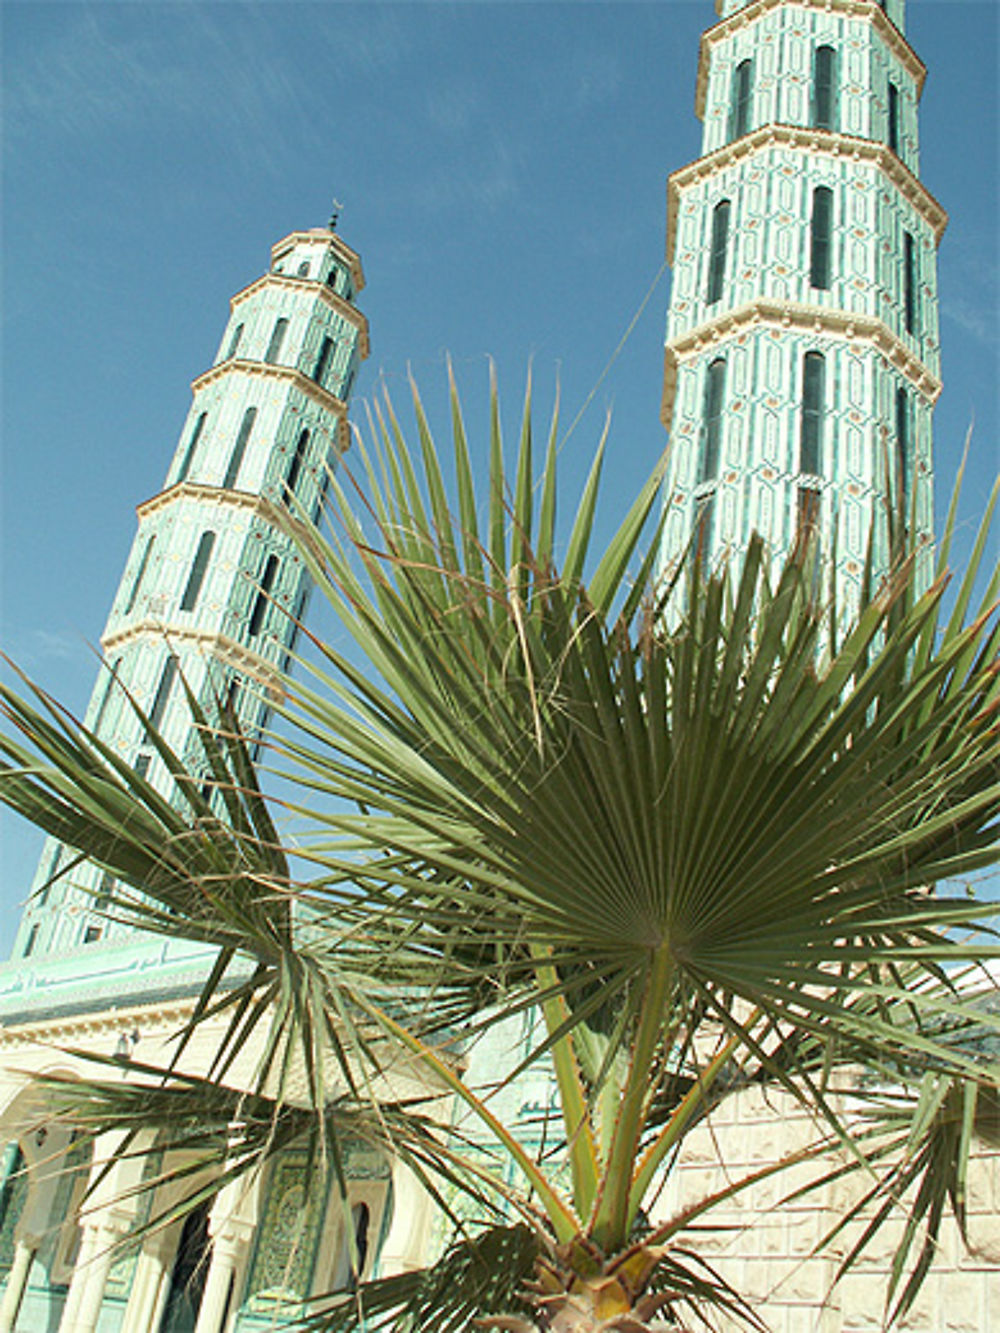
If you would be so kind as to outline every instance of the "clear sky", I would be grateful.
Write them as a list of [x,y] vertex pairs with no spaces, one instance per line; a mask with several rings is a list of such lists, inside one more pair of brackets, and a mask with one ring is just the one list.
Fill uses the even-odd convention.
[[[666,442],[658,420],[669,273],[663,268],[666,175],[698,155],[701,133],[693,108],[698,35],[715,18],[711,0],[610,3],[44,3],[2,4],[4,81],[2,642],[6,652],[65,703],[82,712],[93,680],[96,644],[135,529],[134,505],[158,491],[190,401],[189,384],[214,358],[231,295],[266,269],[270,244],[292,230],[325,223],[333,196],[343,201],[340,233],[362,256],[368,283],[358,302],[371,320],[372,354],[355,386],[355,418],[381,375],[405,409],[405,368],[412,366],[433,417],[445,430],[443,356],[450,351],[467,397],[470,433],[484,441],[482,406],[489,354],[497,359],[508,427],[513,434],[529,361],[544,414],[560,379],[565,427],[576,417],[651,288],[652,293],[625,346],[563,450],[567,482],[586,465],[609,407],[613,413],[606,507],[629,500]],[[935,415],[940,516],[970,420],[975,417],[972,474],[963,515],[968,526],[998,466],[998,15],[995,0],[908,0],[908,39],[930,68],[921,110],[922,178],[951,214],[939,261],[945,390]],[[6,955],[40,847],[40,836],[7,818],[0,864],[0,956]]]

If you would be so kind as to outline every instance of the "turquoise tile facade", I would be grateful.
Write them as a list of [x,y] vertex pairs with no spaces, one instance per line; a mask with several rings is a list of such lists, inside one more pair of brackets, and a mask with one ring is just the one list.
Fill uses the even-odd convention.
[[[803,525],[817,526],[827,563],[835,559],[838,604],[845,618],[857,605],[870,534],[878,571],[889,563],[886,503],[903,508],[921,545],[920,576],[929,580],[933,534],[932,413],[941,386],[935,251],[948,219],[918,179],[917,109],[925,68],[905,40],[903,0],[719,0],[719,19],[701,38],[696,107],[703,120],[702,157],[671,175],[668,186],[668,253],[674,275],[666,334],[663,419],[671,438],[662,562],[667,570],[697,543],[710,565],[743,552],[752,530],[762,532],[776,561],[786,555]],[[805,383],[809,359],[818,370],[813,403]]]
[[[191,406],[161,492],[138,507],[138,529],[102,638],[104,661],[84,720],[128,764],[147,766],[148,780],[168,792],[170,784],[163,764],[143,742],[142,730],[128,697],[155,718],[168,743],[195,764],[200,755],[182,685],[187,683],[210,718],[225,697],[233,703],[248,736],[260,735],[269,714],[269,688],[277,667],[287,664],[308,598],[310,580],[288,537],[268,519],[264,502],[283,503],[313,516],[319,512],[329,470],[348,441],[347,404],[359,362],[368,352],[367,322],[353,302],[364,283],[359,257],[330,230],[295,232],[274,246],[269,272],[235,295],[214,365],[194,382]],[[41,960],[125,943],[135,932],[98,914],[101,872],[79,864],[52,841],[45,847],[12,956]],[[148,987],[156,988],[156,959],[142,971]],[[82,958],[70,964],[78,977]]]

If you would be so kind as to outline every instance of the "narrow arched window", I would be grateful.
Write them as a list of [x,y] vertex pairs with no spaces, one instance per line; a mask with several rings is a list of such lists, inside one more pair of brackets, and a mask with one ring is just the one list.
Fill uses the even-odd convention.
[[731,207],[729,200],[722,200],[713,209],[709,267],[706,301],[710,306],[721,299],[725,276],[729,223]]
[[309,264],[307,260],[298,265],[297,276],[302,277],[307,277],[309,273]]
[[152,755],[147,752],[141,752],[134,761],[133,768],[136,774],[141,778],[145,779],[148,773],[152,759]]
[[698,477],[699,485],[714,480],[718,474],[721,438],[726,362],[720,357],[709,365],[705,381],[702,432],[703,440]]
[[146,571],[156,538],[154,533],[149,538],[146,544],[124,609],[124,615],[130,614],[133,610],[144,579]]
[[752,60],[746,59],[738,64],[733,71],[731,84],[728,129],[728,140],[731,141],[748,133],[751,126],[752,88]]
[[313,377],[316,382],[321,384],[327,371],[334,344],[332,338],[324,335],[315,366]]
[[197,418],[179,468],[176,479],[177,484],[183,481],[188,477],[198,443],[203,430],[207,416],[207,412],[202,412]]
[[817,530],[819,525],[821,496],[819,488],[814,485],[799,485],[797,492],[797,532],[800,537],[807,538]]
[[368,1203],[363,1201],[352,1205],[349,1218],[345,1217],[337,1255],[334,1265],[331,1287],[335,1291],[355,1292],[360,1277],[364,1274],[370,1239],[371,1212]]
[[911,466],[911,439],[909,398],[905,388],[899,387],[896,392],[896,447],[900,497],[905,505],[908,495]]
[[26,958],[32,954],[36,943],[39,932],[39,924],[34,924],[31,929],[24,947],[22,956]]
[[180,611],[190,611],[195,608],[216,539],[215,531],[208,530],[203,533],[199,542],[180,604]]
[[808,352],[804,356],[799,471],[818,476],[821,472],[822,442],[824,412],[825,384],[825,357],[819,352]]
[[332,289],[336,289],[338,277],[338,270],[336,265],[330,269],[326,279],[327,285]]
[[282,346],[288,325],[288,319],[283,317],[276,320],[264,359],[267,363],[272,364],[276,363],[280,355]]
[[328,459],[324,459],[321,465],[322,469],[317,497],[312,517],[313,523],[317,523],[323,510],[325,504],[330,482],[330,464]]
[[833,202],[833,192],[829,187],[816,187],[813,192],[810,236],[810,282],[813,287],[821,289],[829,289],[831,281],[832,222]]
[[[33,896],[36,905],[40,907],[46,901],[56,875],[62,853],[62,845],[57,843],[50,857],[44,874],[43,883]],[[2,1216],[0,1216],[0,1226],[2,1226]],[[92,730],[96,732],[96,727]]]
[[94,905],[96,910],[100,912],[106,912],[110,905],[112,896],[117,884],[117,879],[106,869],[102,873],[99,883]]
[[292,614],[291,631],[281,668],[283,672],[288,672],[293,662],[293,657],[299,634],[303,624],[303,620],[308,601],[310,589],[308,583],[301,589]]
[[257,413],[256,407],[250,407],[245,411],[233,449],[222,485],[226,489],[234,487],[237,480],[242,462],[253,427]]
[[232,675],[228,681],[225,692],[220,704],[220,721],[225,724],[231,719],[236,719],[237,705],[241,683],[238,676]]
[[824,45],[815,49],[813,64],[812,123],[817,128],[835,129],[837,112],[836,63],[836,52],[833,47]]
[[308,429],[304,429],[300,433],[293,456],[290,462],[285,482],[285,497],[292,494],[300,474],[302,465],[309,443],[310,433]]
[[95,735],[99,733],[114,686],[117,674],[123,659],[119,655],[110,667],[107,680],[95,718],[91,729]]
[[916,252],[915,239],[911,233],[904,232],[904,317],[906,331],[911,334],[915,334],[917,321],[916,310],[916,289],[917,285],[916,264]]
[[10,1234],[21,1215],[28,1193],[28,1182],[24,1155],[18,1143],[14,1141],[7,1145],[3,1153],[2,1168],[2,1185],[0,1185],[0,1228]]
[[172,654],[165,660],[149,717],[150,725],[154,728],[158,728],[162,721],[169,699],[170,694],[178,669],[178,658]]
[[708,558],[714,531],[715,503],[715,488],[698,499],[695,520],[695,553],[698,559],[702,561]]
[[899,89],[891,80],[888,84],[888,91],[887,140],[889,148],[898,155],[899,149],[899,132],[900,124]]
[[272,554],[268,556],[253,605],[249,623],[249,636],[255,636],[260,632],[269,600],[269,595],[277,570],[278,561],[276,555]]
[[158,1326],[162,1333],[168,1330],[194,1329],[206,1289],[208,1267],[206,1256],[210,1249],[209,1217],[210,1203],[204,1202],[188,1213],[182,1228],[169,1274],[164,1281],[166,1292],[162,1318]]
[[240,323],[234,328],[226,354],[226,359],[230,359],[235,356],[241,341],[244,330],[244,324]]

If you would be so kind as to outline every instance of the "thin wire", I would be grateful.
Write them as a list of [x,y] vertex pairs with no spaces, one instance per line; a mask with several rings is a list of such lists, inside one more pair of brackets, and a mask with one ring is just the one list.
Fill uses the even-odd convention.
[[664,259],[651,284],[614,351],[565,434],[558,447],[560,453],[579,422],[623,349],[668,266],[668,260]]

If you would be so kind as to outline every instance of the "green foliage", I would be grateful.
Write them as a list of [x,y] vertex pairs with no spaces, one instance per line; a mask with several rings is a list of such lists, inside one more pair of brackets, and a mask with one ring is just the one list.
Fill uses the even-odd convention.
[[[219,945],[220,954],[189,1027],[225,1015],[227,1032],[207,1077],[134,1069],[159,1100],[135,1107],[106,1082],[87,1086],[75,1114],[87,1128],[160,1126],[168,1137],[232,1097],[236,1056],[261,1043],[251,1094],[280,1133],[258,1135],[236,1169],[257,1171],[294,1140],[338,1172],[347,1122],[360,1116],[387,1152],[402,1157],[439,1198],[465,1191],[483,1219],[426,1273],[385,1280],[312,1317],[311,1328],[355,1328],[457,1329],[509,1299],[513,1328],[529,1309],[541,1328],[575,1302],[602,1319],[724,1307],[754,1321],[736,1294],[683,1259],[716,1207],[778,1169],[833,1154],[834,1171],[880,1169],[862,1242],[900,1208],[911,1212],[887,1299],[905,1311],[921,1282],[946,1209],[961,1219],[975,1098],[999,1078],[988,1040],[1000,1024],[981,998],[996,945],[974,930],[989,906],[927,887],[995,863],[999,803],[997,575],[970,621],[973,568],[946,620],[944,570],[928,590],[917,589],[903,529],[893,529],[902,560],[845,630],[816,593],[817,548],[801,547],[778,569],[755,536],[740,567],[687,578],[682,612],[656,567],[659,465],[602,551],[592,552],[603,442],[564,538],[558,541],[555,420],[536,477],[529,385],[515,466],[508,473],[493,394],[487,492],[479,495],[457,395],[452,391],[452,465],[447,469],[414,391],[418,446],[410,449],[388,401],[331,489],[332,530],[325,534],[278,510],[354,648],[319,641],[306,683],[287,682],[281,734],[273,738],[297,832],[296,881],[234,721],[198,718],[218,794],[206,799],[157,737],[177,789],[166,799],[45,699],[36,706],[5,692],[5,709],[24,740],[4,740],[3,800],[132,886],[115,906],[139,924]],[[812,1110],[819,1126],[815,1144],[654,1226],[645,1212],[686,1136],[730,1097],[755,1086],[772,1087]],[[537,1155],[462,1076],[459,1054],[499,1022],[533,1013],[535,1041],[507,1082],[541,1062],[558,1085],[561,1152]],[[864,1089],[864,1070],[898,1091],[856,1132],[844,1116],[844,1090]],[[425,1080],[429,1099],[417,1106],[394,1090],[402,1065]],[[476,1143],[445,1133],[454,1096]],[[510,1282],[494,1285],[502,1253]]]

